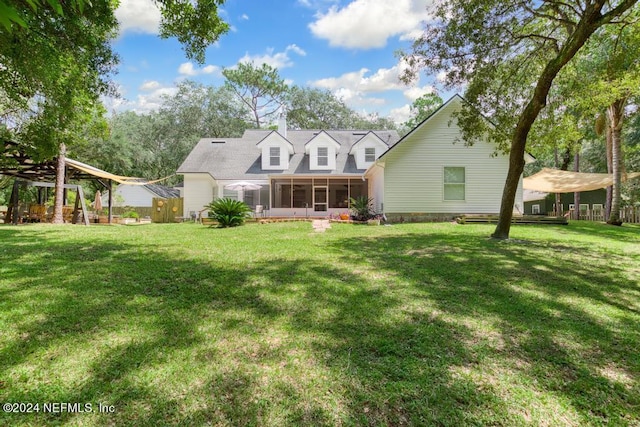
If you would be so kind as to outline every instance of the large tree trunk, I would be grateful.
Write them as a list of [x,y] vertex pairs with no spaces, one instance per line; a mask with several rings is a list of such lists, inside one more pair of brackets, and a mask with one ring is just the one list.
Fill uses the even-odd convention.
[[611,211],[607,223],[613,225],[621,225],[622,223],[620,216],[621,202],[622,159],[621,134],[623,122],[624,110],[626,103],[626,98],[622,98],[610,105],[607,110],[608,124],[611,130],[611,159],[613,179],[611,203]]
[[[606,158],[607,168],[607,173],[611,174],[613,173],[612,152],[612,129],[609,123],[609,119],[607,114],[605,129]],[[606,189],[605,212],[605,220],[608,221],[610,217],[611,213],[612,197],[612,186],[608,186]]]
[[[574,219],[579,221],[580,217],[580,208],[579,210],[580,202],[580,192],[574,192]],[[574,156],[574,169],[575,173],[580,171],[579,160],[580,156],[579,155],[579,148],[578,148]]]
[[52,223],[57,224],[61,224],[64,222],[63,215],[64,191],[66,160],[66,148],[65,144],[61,144],[60,149],[60,153],[57,160],[55,188],[55,197]]
[[[579,22],[565,44],[554,59],[549,62],[542,72],[538,80],[532,97],[521,114],[516,127],[512,135],[509,162],[509,167],[502,197],[499,219],[495,230],[491,237],[499,239],[508,239],[510,231],[514,203],[520,178],[524,169],[524,156],[528,134],[540,111],[545,107],[548,93],[555,78],[559,72],[575,55],[595,30],[605,23],[601,11],[606,1],[602,0],[588,6]],[[636,1],[625,1],[616,8],[623,11],[634,5]]]

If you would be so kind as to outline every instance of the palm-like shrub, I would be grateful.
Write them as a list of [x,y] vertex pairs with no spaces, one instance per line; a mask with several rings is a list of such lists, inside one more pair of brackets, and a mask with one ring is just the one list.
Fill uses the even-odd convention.
[[355,198],[350,198],[350,208],[353,213],[352,218],[357,221],[365,221],[370,219],[374,217],[375,215],[373,211],[372,204],[373,199],[365,196],[359,196]]
[[215,219],[218,223],[220,227],[232,227],[242,225],[251,212],[252,212],[250,207],[244,203],[230,198],[220,198],[215,200],[208,205],[209,213],[209,217]]

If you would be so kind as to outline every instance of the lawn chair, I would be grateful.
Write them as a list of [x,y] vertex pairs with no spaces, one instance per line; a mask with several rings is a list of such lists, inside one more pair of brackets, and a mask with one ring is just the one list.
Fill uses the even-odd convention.
[[46,215],[47,207],[44,205],[31,204],[29,208],[28,221],[31,222],[42,222],[46,221]]
[[63,222],[68,223],[72,222],[73,218],[73,214],[74,208],[73,206],[63,206],[62,211],[63,217]]

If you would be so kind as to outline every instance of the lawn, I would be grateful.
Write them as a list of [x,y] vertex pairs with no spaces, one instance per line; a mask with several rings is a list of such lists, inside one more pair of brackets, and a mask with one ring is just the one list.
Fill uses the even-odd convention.
[[0,413],[0,425],[145,426],[176,425],[454,425],[640,425],[640,227],[628,225],[618,228],[584,222],[561,226],[513,226],[511,241],[489,240],[492,225],[410,224],[377,227],[336,224],[325,233],[314,233],[309,223],[296,223],[252,224],[232,229],[215,229],[192,224],[99,227],[35,225],[0,226],[0,402],[39,404],[39,413]]

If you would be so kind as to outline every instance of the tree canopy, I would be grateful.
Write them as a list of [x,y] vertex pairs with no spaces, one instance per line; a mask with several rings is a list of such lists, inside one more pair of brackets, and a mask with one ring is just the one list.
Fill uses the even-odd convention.
[[[90,2],[83,0],[64,2],[57,0],[30,0],[26,1],[0,0],[0,11],[3,18],[0,22],[0,63],[3,69],[0,75],[0,113],[3,131],[12,139],[25,142],[25,148],[36,159],[49,158],[56,154],[60,144],[72,145],[84,137],[85,124],[89,116],[95,116],[102,108],[99,96],[116,93],[111,80],[119,60],[111,48],[111,41],[117,33],[118,25],[114,12],[117,2]],[[159,0],[155,2],[162,14],[160,33],[162,37],[176,37],[183,45],[188,57],[203,62],[206,48],[228,30],[228,25],[219,18],[216,8],[224,2],[220,0],[201,0],[194,2],[182,0]]]
[[230,68],[224,69],[222,73],[226,79],[225,85],[237,95],[247,108],[249,115],[255,124],[256,128],[260,128],[263,123],[279,111],[283,103],[288,87],[284,80],[279,74],[277,69],[267,64],[257,66],[251,63],[244,63],[240,62],[235,68]]
[[[595,32],[607,25],[624,25],[636,4],[636,0],[586,0],[579,2],[566,2],[558,0],[512,2],[507,0],[442,0],[434,9],[434,22],[430,24],[405,58],[410,67],[404,79],[410,79],[422,70],[445,71],[447,86],[467,86],[465,96],[472,107],[464,107],[457,119],[465,136],[471,142],[486,135],[502,149],[509,152],[510,165],[503,193],[499,222],[492,236],[501,239],[508,238],[517,188],[524,166],[524,157],[528,136],[536,119],[547,103],[547,98],[557,75],[574,57]],[[475,108],[489,115],[497,126],[491,128],[480,120]]]

